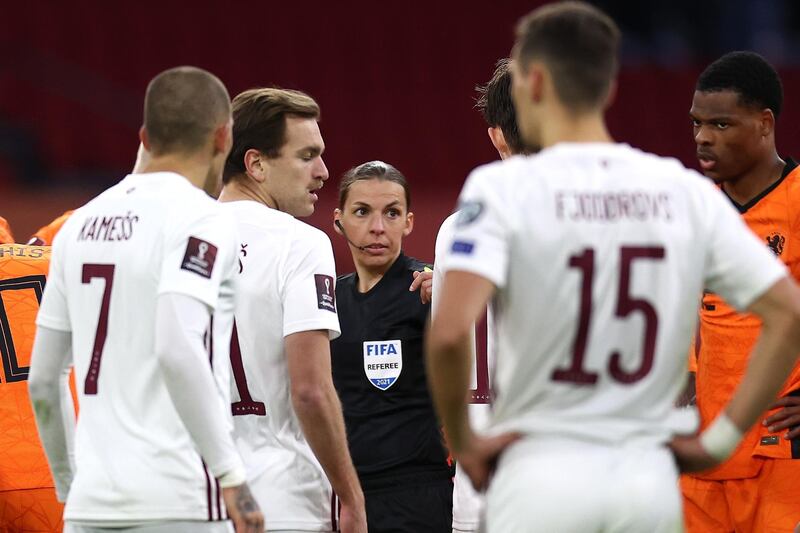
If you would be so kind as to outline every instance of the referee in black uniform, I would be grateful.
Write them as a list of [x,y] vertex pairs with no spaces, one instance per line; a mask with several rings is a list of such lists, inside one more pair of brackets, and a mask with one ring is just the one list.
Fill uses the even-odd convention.
[[422,304],[418,293],[408,291],[416,272],[429,266],[401,252],[402,238],[411,232],[413,225],[408,184],[402,174],[390,164],[374,161],[354,167],[343,176],[339,189],[339,207],[335,212],[335,229],[348,240],[357,272],[339,277],[336,288],[337,305],[342,335],[331,343],[333,378],[342,402],[350,451],[364,491],[369,533],[452,533],[452,470],[428,389],[423,356],[423,335],[431,304]]

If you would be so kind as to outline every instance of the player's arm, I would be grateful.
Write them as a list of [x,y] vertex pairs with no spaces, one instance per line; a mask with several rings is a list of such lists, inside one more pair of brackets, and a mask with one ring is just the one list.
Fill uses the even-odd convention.
[[800,350],[800,289],[788,276],[773,285],[768,291],[749,306],[748,310],[761,318],[762,324],[761,334],[750,356],[747,371],[735,394],[723,412],[698,439],[678,439],[674,444],[682,471],[689,471],[708,468],[725,459],[734,451],[744,433],[749,429],[774,400],[787,376],[795,364]]
[[69,374],[72,357],[71,348],[71,333],[39,326],[36,331],[29,372],[28,387],[37,427],[55,485],[57,498],[62,502],[66,501],[73,477],[73,470],[70,457],[71,442],[74,434],[75,414],[69,390]]
[[312,330],[290,334],[284,338],[291,389],[291,400],[307,441],[343,504],[362,513],[365,519],[364,499],[358,478],[349,454],[341,405],[332,380],[329,330]]
[[165,384],[177,412],[192,437],[209,469],[218,480],[224,495],[228,513],[237,525],[237,531],[255,530],[263,526],[263,518],[245,483],[246,475],[243,463],[235,447],[227,419],[227,408],[219,394],[209,364],[203,336],[209,323],[211,311],[206,304],[188,295],[176,293],[163,293],[158,296],[156,311],[155,352],[164,377]]

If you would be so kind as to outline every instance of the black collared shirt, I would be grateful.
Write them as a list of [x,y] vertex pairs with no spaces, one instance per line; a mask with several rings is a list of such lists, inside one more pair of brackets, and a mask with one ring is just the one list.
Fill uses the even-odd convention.
[[430,307],[421,303],[419,293],[408,291],[415,271],[421,271],[429,265],[401,254],[382,278],[369,292],[358,292],[358,276],[354,273],[339,277],[336,288],[336,298],[342,335],[331,343],[333,380],[342,402],[351,456],[361,478],[395,472],[407,473],[449,469],[441,432],[428,389],[423,354],[423,338]]

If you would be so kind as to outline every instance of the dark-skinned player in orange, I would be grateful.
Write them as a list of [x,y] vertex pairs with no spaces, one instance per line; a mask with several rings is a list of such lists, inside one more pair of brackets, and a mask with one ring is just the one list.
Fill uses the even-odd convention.
[[[690,112],[700,166],[704,174],[716,182],[741,214],[749,228],[787,265],[795,279],[800,279],[800,169],[792,159],[778,155],[775,140],[775,126],[782,107],[783,91],[778,74],[761,56],[748,52],[734,52],[725,55],[706,68],[698,80]],[[733,456],[719,467],[698,475],[684,475],[681,480],[688,533],[792,531],[800,519],[800,429],[800,370],[796,367],[785,384],[776,402],[761,423],[747,434]],[[760,332],[761,323],[755,316],[737,313],[716,294],[705,293],[701,307],[698,337],[696,386],[697,403],[703,428],[714,419],[733,394],[745,372],[750,351]]]

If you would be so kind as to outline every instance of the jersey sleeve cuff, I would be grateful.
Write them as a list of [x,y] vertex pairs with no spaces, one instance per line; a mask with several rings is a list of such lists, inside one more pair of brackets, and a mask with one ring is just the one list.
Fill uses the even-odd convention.
[[331,320],[321,320],[316,319],[312,320],[309,320],[294,322],[290,324],[284,325],[283,337],[293,334],[306,331],[327,330],[328,332],[329,340],[333,340],[339,337],[341,333],[337,319],[333,324]]

